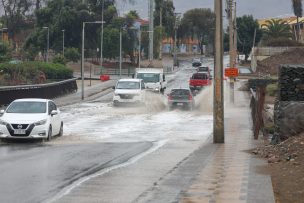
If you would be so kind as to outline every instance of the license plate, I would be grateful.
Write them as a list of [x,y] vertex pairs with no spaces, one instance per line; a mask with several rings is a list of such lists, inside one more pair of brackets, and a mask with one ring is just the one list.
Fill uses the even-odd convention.
[[21,134],[26,134],[26,131],[22,129],[16,129],[18,130],[14,130],[14,134],[23,135]]
[[177,103],[177,106],[183,106],[185,104],[181,103]]

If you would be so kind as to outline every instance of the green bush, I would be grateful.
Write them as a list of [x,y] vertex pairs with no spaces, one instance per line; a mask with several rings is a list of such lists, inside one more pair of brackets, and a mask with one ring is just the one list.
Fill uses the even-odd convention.
[[304,46],[304,44],[301,43],[297,41],[286,38],[273,38],[271,39],[262,41],[262,44],[265,46],[271,46],[275,47],[288,46],[295,47]]
[[278,84],[271,84],[266,87],[266,91],[269,96],[276,96],[278,91]]
[[66,60],[64,56],[60,54],[57,54],[53,59],[52,61],[54,62],[52,63],[56,63],[65,65],[66,64]]
[[16,64],[2,63],[0,65],[0,76],[6,76],[5,78],[9,77],[11,81],[6,81],[7,84],[28,84],[35,83],[35,79],[41,74],[41,72],[45,74],[47,80],[53,80],[68,79],[73,77],[73,72],[65,66],[61,64],[47,63],[34,61],[36,62],[25,62]]
[[11,57],[11,48],[10,48],[8,43],[6,43],[0,42],[0,63],[9,61]]
[[80,60],[81,55],[80,54],[77,48],[73,48],[73,47],[71,48],[66,48],[65,51],[65,58],[68,60],[66,61],[78,62],[76,61]]

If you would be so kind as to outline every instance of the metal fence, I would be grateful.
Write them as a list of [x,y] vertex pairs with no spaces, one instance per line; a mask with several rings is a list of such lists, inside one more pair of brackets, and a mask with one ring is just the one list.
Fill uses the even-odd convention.
[[9,86],[4,86],[0,87],[0,106],[10,104],[13,100],[17,99],[24,98],[42,98],[49,99],[56,98],[56,97],[77,91],[77,87],[76,78],[72,78],[74,79],[63,80],[65,81],[56,82],[45,84],[31,85]]

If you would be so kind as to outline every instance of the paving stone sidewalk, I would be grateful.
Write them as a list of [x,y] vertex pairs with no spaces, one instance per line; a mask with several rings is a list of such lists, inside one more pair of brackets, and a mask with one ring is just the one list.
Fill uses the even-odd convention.
[[251,127],[252,123],[250,116],[249,99],[247,93],[236,90],[235,93],[235,104],[225,106],[225,144],[219,144],[218,148],[204,168],[200,171],[192,184],[182,195],[179,202],[186,203],[270,203],[275,202],[271,180],[270,176],[259,172],[259,169],[267,163],[263,160],[257,159],[248,151],[256,146],[257,142],[253,139],[253,135]]

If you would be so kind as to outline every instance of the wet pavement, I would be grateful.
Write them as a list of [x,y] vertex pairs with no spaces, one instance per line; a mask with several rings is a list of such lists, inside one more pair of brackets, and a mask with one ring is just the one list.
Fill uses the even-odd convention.
[[215,202],[240,203],[268,203],[275,202],[273,192],[271,179],[269,175],[259,173],[258,168],[266,164],[263,160],[253,157],[248,150],[253,149],[257,143],[253,139],[251,115],[249,105],[249,99],[246,92],[242,92],[235,90],[235,104],[228,105],[225,109],[225,144],[214,145],[217,149],[207,163],[197,175],[189,188],[183,192],[179,200],[184,203],[211,203]]
[[[266,164],[263,160],[254,158],[248,151],[254,147],[256,143],[253,139],[252,135],[249,102],[247,93],[235,91],[235,106],[226,102],[225,121],[225,144],[212,144],[212,136],[208,136],[206,140],[200,138],[199,133],[197,137],[193,136],[199,123],[193,124],[193,131],[186,130],[182,131],[176,126],[170,124],[171,127],[177,129],[170,132],[167,128],[168,134],[163,137],[150,134],[146,137],[142,135],[135,137],[149,140],[148,136],[154,136],[150,139],[162,140],[162,146],[156,150],[147,154],[142,158],[127,166],[114,170],[109,171],[103,175],[99,175],[87,181],[67,192],[54,201],[59,203],[80,202],[151,202],[159,203],[174,202],[190,203],[195,202],[202,203],[225,202],[230,203],[257,202],[266,203],[274,202],[274,199],[270,176],[258,173],[258,168]],[[156,126],[152,126],[151,130],[157,128]],[[185,118],[186,114],[182,114],[178,113]],[[190,127],[188,122],[184,126]],[[124,137],[119,137],[120,142]],[[161,135],[161,131],[156,133]],[[190,119],[190,123],[194,121]]]

